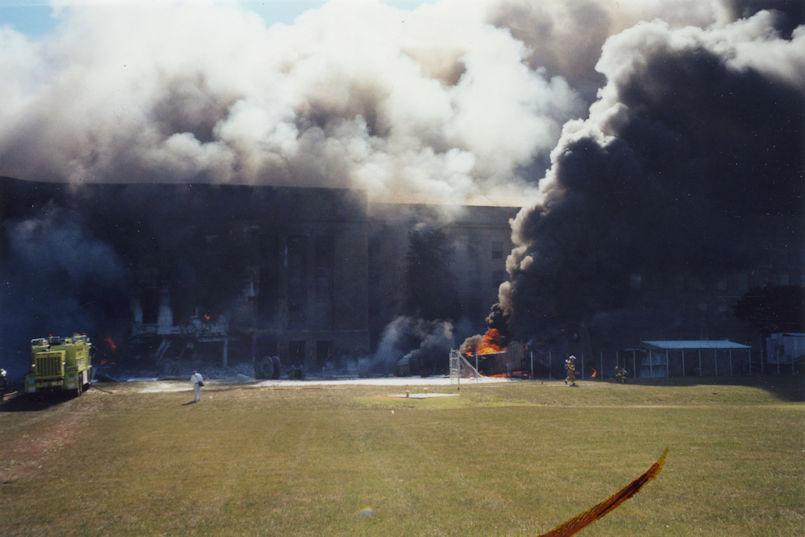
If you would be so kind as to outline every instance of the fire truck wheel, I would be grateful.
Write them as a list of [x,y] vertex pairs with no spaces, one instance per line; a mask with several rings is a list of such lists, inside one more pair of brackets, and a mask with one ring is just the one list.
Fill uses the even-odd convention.
[[76,381],[75,396],[78,397],[82,394],[82,391],[83,387],[81,375],[77,375]]

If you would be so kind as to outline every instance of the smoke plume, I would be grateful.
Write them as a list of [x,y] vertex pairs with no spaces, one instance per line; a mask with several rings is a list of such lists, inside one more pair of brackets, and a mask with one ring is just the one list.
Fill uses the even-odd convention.
[[453,325],[445,321],[428,321],[400,315],[388,324],[384,330],[377,351],[360,365],[362,374],[387,375],[392,373],[429,375],[445,372],[446,366],[444,358],[454,345]]
[[565,121],[584,111],[579,95],[559,74],[550,76],[527,65],[528,45],[512,36],[507,28],[488,25],[489,6],[447,2],[406,11],[371,1],[334,1],[298,17],[294,24],[268,26],[244,4],[179,2],[65,5],[56,10],[57,32],[41,39],[29,39],[8,27],[0,27],[0,100],[5,104],[0,112],[0,174],[35,180],[82,182],[210,182],[363,188],[381,200],[413,196],[438,201],[521,195],[528,179],[517,173],[536,159],[545,163]]
[[76,330],[100,335],[110,328],[103,323],[105,319],[120,317],[119,307],[126,307],[124,277],[120,259],[109,245],[95,238],[86,228],[80,215],[56,207],[46,208],[42,217],[27,220],[6,222],[5,241],[6,251],[0,264],[0,273],[3,277],[0,298],[3,314],[0,318],[0,340],[6,354],[4,364],[13,379],[26,371],[27,361],[26,349],[30,348],[27,338],[54,335],[69,336]]
[[790,35],[801,21],[801,9],[787,0],[660,1],[626,0],[614,4],[597,0],[532,2],[523,0],[441,1],[406,11],[371,0],[334,0],[302,14],[292,23],[267,26],[246,2],[194,2],[54,3],[55,33],[31,39],[6,26],[0,26],[0,102],[0,174],[35,180],[80,182],[201,182],[366,188],[372,199],[521,203],[533,195],[566,120],[581,118],[609,74],[595,66],[606,38],[644,21],[662,19],[671,29],[706,28],[723,33],[728,23],[766,6],[773,6],[778,28]]
[[[291,25],[268,25],[244,3],[187,1],[55,4],[56,32],[39,38],[26,37],[9,26],[0,26],[0,176],[69,183],[80,197],[80,183],[213,183],[363,188],[373,200],[527,204],[511,225],[516,247],[506,262],[511,280],[500,288],[500,308],[513,335],[527,339],[546,324],[583,322],[630,307],[641,282],[663,281],[673,274],[699,281],[755,262],[769,236],[796,246],[802,243],[803,119],[805,87],[805,21],[801,1],[773,0],[582,0],[533,2],[529,0],[443,0],[406,11],[371,0],[334,0],[300,15]],[[125,206],[107,233],[141,233],[145,240],[182,240],[179,231],[167,237],[144,221],[127,219]],[[5,273],[24,279],[27,256],[14,244],[4,255]],[[206,289],[212,277],[166,260],[167,269],[187,271],[180,279]],[[11,299],[5,290],[4,319]]]
[[664,21],[643,22],[608,39],[596,67],[608,80],[585,120],[568,121],[551,156],[551,168],[540,183],[541,201],[521,211],[513,223],[514,250],[506,262],[512,280],[501,287],[500,298],[519,334],[533,335],[535,330],[552,324],[589,322],[594,314],[628,307],[640,282],[670,282],[672,275],[699,282],[758,263],[767,240],[773,237],[776,244],[802,244],[803,184],[803,111],[805,107],[805,28],[801,25],[786,37],[791,18],[777,11],[763,11],[723,26],[674,28]]

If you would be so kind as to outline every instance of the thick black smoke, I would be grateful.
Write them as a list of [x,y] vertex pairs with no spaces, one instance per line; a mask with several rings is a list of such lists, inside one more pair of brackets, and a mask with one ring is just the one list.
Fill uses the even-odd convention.
[[507,263],[512,281],[501,290],[501,300],[519,336],[529,337],[549,327],[588,325],[596,314],[634,307],[635,291],[649,282],[659,286],[681,278],[689,282],[711,283],[714,277],[758,264],[770,237],[778,244],[802,245],[803,185],[803,114],[805,110],[805,79],[797,75],[805,65],[805,34],[801,26],[789,40],[776,25],[791,20],[777,12],[763,12],[720,29],[673,29],[663,22],[642,23],[608,40],[597,67],[609,80],[590,110],[590,119],[567,123],[559,144],[552,154],[552,167],[541,183],[542,201],[520,212],[513,225],[516,247]]

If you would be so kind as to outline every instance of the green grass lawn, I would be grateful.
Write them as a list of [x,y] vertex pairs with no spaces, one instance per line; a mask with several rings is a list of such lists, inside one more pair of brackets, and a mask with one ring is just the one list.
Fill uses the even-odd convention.
[[[0,414],[0,535],[95,536],[207,535],[218,536],[537,536],[610,495],[649,468],[666,446],[670,448],[664,470],[635,497],[580,534],[587,536],[802,536],[805,532],[805,410],[799,378],[746,379],[742,385],[658,383],[626,386],[603,382],[581,382],[579,388],[568,388],[561,382],[519,382],[491,385],[462,384],[459,396],[418,400],[390,397],[405,391],[397,387],[318,386],[257,388],[210,382],[199,405],[182,405],[192,398],[191,391],[141,392],[146,385],[138,383],[100,385],[77,399],[31,408],[16,404]],[[431,387],[430,392],[456,393],[456,387]]]

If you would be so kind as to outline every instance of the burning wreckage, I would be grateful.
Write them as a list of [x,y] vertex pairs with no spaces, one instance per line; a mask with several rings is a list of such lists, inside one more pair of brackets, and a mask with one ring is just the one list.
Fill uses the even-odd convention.
[[[209,357],[214,356],[217,349],[221,367],[225,369],[230,366],[229,353],[231,336],[228,317],[222,316],[214,321],[210,315],[194,316],[184,323],[175,325],[170,322],[169,311],[160,317],[163,322],[153,325],[144,325],[140,322],[133,325],[132,332],[132,339],[139,348],[149,353],[153,359],[153,366],[162,374],[168,376],[178,376],[182,374],[184,363],[197,363],[202,355]],[[255,377],[262,379],[279,379],[281,374],[281,363],[278,355],[257,357],[253,350],[250,361]],[[253,333],[252,340],[256,342],[258,335]],[[136,314],[135,319],[142,320]]]
[[[474,369],[476,374],[492,377],[521,378],[528,378],[533,375],[528,360],[528,347],[520,342],[512,340],[505,336],[505,330],[497,328],[490,327],[485,334],[473,336],[466,339],[458,350],[468,365]],[[490,317],[496,315],[493,308],[493,313]]]

